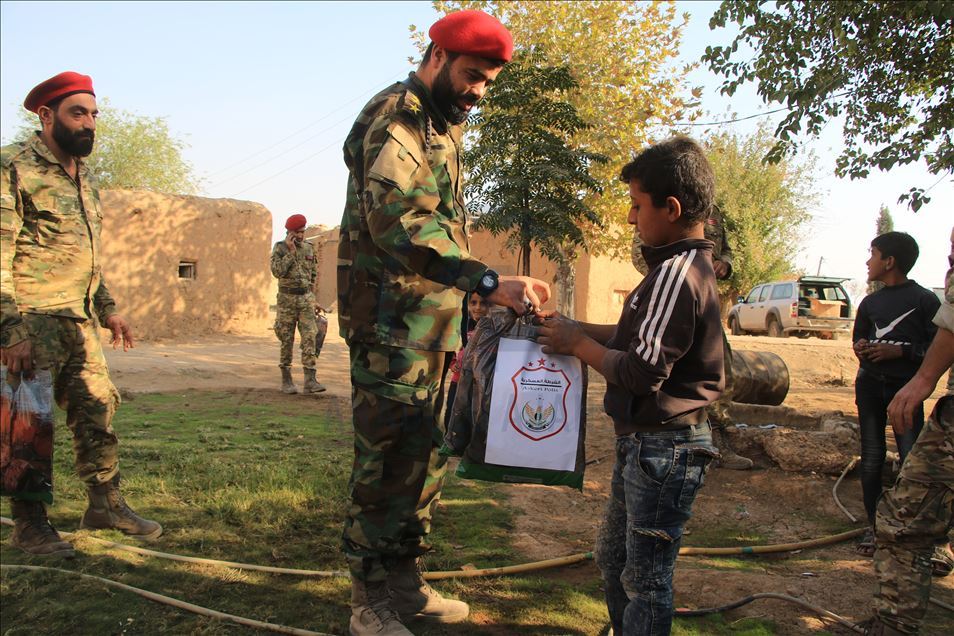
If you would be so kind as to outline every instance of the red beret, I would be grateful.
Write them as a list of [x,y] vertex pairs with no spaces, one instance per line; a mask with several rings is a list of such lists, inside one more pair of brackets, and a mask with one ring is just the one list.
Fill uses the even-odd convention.
[[88,93],[95,96],[91,77],[74,72],[68,71],[59,74],[41,83],[32,89],[25,99],[23,105],[27,110],[36,113],[41,106],[48,104],[55,99],[77,93]]
[[306,217],[300,214],[296,214],[289,217],[286,222],[285,225],[286,230],[293,231],[298,231],[304,229],[306,226]]
[[429,32],[430,39],[443,49],[454,52],[483,58],[508,62],[512,59],[513,49],[513,38],[505,26],[493,16],[478,10],[463,10],[449,14],[431,26]]

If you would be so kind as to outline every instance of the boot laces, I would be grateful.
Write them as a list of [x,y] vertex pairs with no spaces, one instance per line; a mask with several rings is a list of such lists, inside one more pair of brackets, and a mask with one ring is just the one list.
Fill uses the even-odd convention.
[[385,587],[382,594],[377,595],[374,599],[366,598],[367,604],[362,611],[362,615],[369,613],[375,619],[383,625],[392,620],[400,621],[399,614],[391,608],[390,603],[392,596],[392,592],[389,587]]
[[109,500],[112,508],[113,508],[120,514],[127,517],[134,516],[133,512],[126,502],[121,492],[117,489],[112,489],[109,494]]
[[31,509],[27,520],[31,528],[43,539],[61,540],[55,528],[48,518],[42,505],[37,505]]

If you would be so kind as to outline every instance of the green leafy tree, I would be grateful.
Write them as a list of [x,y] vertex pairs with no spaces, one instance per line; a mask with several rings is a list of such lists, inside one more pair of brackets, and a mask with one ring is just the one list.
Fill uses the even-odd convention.
[[[692,66],[676,66],[680,39],[689,14],[678,15],[674,2],[633,3],[590,0],[541,2],[532,0],[502,1],[465,0],[433,3],[439,13],[445,14],[462,9],[479,9],[495,15],[511,30],[517,50],[539,50],[549,65],[566,65],[580,87],[564,97],[588,126],[577,130],[570,141],[577,147],[584,147],[609,158],[606,163],[592,166],[592,175],[602,186],[603,196],[589,195],[585,201],[601,223],[582,222],[589,250],[595,253],[606,253],[628,259],[633,233],[625,221],[629,207],[627,191],[619,186],[618,177],[621,167],[659,131],[654,126],[696,118],[700,89],[688,90],[684,80]],[[427,39],[412,26],[411,30],[422,48]]]
[[720,283],[723,298],[730,299],[760,283],[779,279],[796,272],[794,259],[805,241],[805,225],[810,219],[809,209],[817,203],[817,196],[810,187],[813,182],[814,158],[810,156],[801,161],[787,156],[772,164],[763,163],[764,154],[775,144],[770,128],[764,125],[748,136],[726,131],[714,133],[704,140],[716,180],[716,201],[724,215],[729,241],[734,253],[733,273],[729,280]]
[[[725,77],[721,92],[730,96],[743,84],[756,81],[758,93],[766,104],[784,104],[790,111],[775,129],[776,142],[766,153],[766,159],[777,162],[795,150],[802,135],[817,136],[833,118],[843,118],[844,149],[836,160],[836,175],[864,179],[874,167],[883,171],[924,159],[931,174],[950,175],[954,169],[954,100],[951,89],[954,84],[954,3],[933,1],[838,1],[796,0],[789,2],[766,3],[749,0],[724,0],[709,22],[712,29],[734,22],[740,29],[730,45],[708,47],[703,59],[714,72]],[[899,197],[915,211],[930,200],[923,187],[914,187]]]
[[894,231],[894,222],[889,210],[885,205],[882,205],[879,211],[879,215],[876,224],[876,236],[889,232]]
[[[199,191],[200,181],[195,175],[192,165],[182,157],[182,151],[189,146],[171,132],[165,118],[144,116],[127,111],[110,109],[108,100],[100,99],[99,104],[100,112],[96,125],[96,140],[93,152],[85,161],[97,177],[102,189],[118,188],[141,189],[173,194],[194,194]],[[17,140],[27,139],[39,126],[37,115],[21,109],[22,123],[16,135]]]
[[[600,192],[600,184],[590,173],[591,167],[605,161],[602,156],[574,146],[568,141],[586,126],[567,97],[577,86],[567,66],[547,66],[543,54],[522,52],[502,70],[474,120],[477,141],[465,152],[465,162],[471,174],[465,192],[478,215],[475,225],[489,230],[495,235],[508,232],[508,246],[519,250],[520,271],[530,276],[531,245],[561,267],[561,280],[569,276],[576,249],[587,244],[582,225],[599,226],[600,220],[584,201],[586,194]],[[562,301],[573,285],[563,285]],[[560,308],[572,316],[572,306]]]
[[[879,211],[879,215],[876,222],[876,230],[875,237],[880,235],[894,230],[894,226],[893,219],[887,207],[883,204]],[[877,281],[870,281],[867,286],[867,293],[872,293],[884,287],[884,283]]]

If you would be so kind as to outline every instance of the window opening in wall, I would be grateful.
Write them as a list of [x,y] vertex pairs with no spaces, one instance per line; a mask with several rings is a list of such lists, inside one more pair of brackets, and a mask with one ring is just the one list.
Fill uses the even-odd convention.
[[196,280],[196,262],[192,261],[180,261],[178,267],[178,278],[186,280]]

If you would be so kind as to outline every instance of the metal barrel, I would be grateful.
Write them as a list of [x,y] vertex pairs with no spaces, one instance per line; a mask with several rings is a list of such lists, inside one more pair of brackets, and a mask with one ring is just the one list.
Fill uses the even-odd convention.
[[782,404],[788,392],[790,384],[789,370],[781,357],[773,353],[761,351],[742,351],[732,350],[733,387],[731,399],[736,402],[774,406]]

